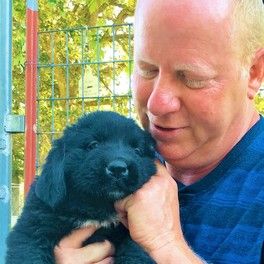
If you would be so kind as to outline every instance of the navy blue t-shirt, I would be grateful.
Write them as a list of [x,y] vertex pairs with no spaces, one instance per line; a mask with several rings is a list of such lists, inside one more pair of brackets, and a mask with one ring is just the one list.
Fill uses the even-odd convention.
[[264,230],[264,120],[262,116],[259,121],[255,124],[214,170],[201,180],[189,186],[179,185],[179,191],[180,211],[182,227],[185,238],[193,250],[208,263],[220,264],[257,264],[264,263],[263,252]]

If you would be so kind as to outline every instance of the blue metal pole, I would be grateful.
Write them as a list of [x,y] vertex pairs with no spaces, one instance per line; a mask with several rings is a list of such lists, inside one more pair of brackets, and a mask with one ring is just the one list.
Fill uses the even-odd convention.
[[10,199],[11,165],[11,138],[10,134],[6,132],[5,126],[7,117],[11,112],[11,93],[12,89],[11,84],[12,75],[11,71],[12,65],[12,0],[0,0],[0,264],[4,263],[4,258],[6,250],[5,241],[9,231],[10,221]]

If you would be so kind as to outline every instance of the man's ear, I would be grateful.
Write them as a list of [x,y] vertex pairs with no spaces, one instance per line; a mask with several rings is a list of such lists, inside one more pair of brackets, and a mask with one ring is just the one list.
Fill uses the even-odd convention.
[[254,57],[252,61],[252,63],[249,74],[248,93],[248,98],[252,100],[255,96],[259,89],[264,78],[264,48],[261,48],[256,52]]

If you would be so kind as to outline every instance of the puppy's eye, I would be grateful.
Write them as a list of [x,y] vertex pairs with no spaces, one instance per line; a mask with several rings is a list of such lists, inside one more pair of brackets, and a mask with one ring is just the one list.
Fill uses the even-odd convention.
[[98,146],[98,142],[97,141],[93,141],[91,142],[88,144],[87,144],[86,148],[87,150],[91,150],[97,147]]
[[138,148],[135,148],[134,150],[136,153],[137,154],[141,156],[143,155],[143,153],[142,149]]

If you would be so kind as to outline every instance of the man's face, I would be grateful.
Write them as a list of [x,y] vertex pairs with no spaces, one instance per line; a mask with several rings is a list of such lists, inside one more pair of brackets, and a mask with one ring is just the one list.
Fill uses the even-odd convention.
[[248,77],[241,74],[241,65],[231,48],[230,37],[228,33],[230,24],[229,15],[230,10],[229,1],[219,0],[215,1],[197,0],[176,1],[150,0],[140,0],[138,11],[135,32],[135,67],[133,77],[133,91],[137,109],[143,126],[148,129],[157,141],[158,150],[169,163],[182,168],[192,168],[209,165],[220,160],[241,137],[246,130],[251,113],[251,103],[247,96]]

